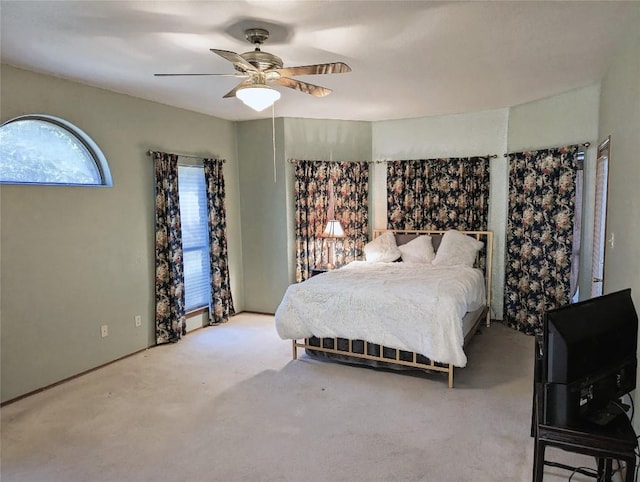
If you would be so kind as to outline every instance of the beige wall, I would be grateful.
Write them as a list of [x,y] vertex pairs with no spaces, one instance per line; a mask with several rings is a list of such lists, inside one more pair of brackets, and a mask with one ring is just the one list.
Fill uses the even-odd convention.
[[275,163],[272,140],[273,130],[272,119],[242,122],[238,122],[238,156],[240,164],[241,221],[243,236],[242,244],[243,260],[247,275],[244,279],[244,305],[247,310],[264,313],[274,313],[288,283],[286,203],[286,182],[283,146],[282,119],[275,119],[276,142]]
[[[609,292],[628,287],[634,288],[634,301],[640,308],[640,257],[637,250],[640,245],[640,38],[640,30],[636,30],[629,37],[629,41],[612,61],[612,65],[603,81],[600,108],[600,125],[599,142],[611,135],[611,147],[609,169],[609,182],[607,220],[607,239],[614,235],[614,245],[607,243],[605,257],[606,262],[605,281],[605,291]],[[640,14],[638,20],[636,25],[640,25]]]
[[[153,295],[154,261],[153,175],[152,162],[145,152],[152,149],[226,157],[225,172],[227,196],[230,266],[233,294],[242,310],[242,262],[238,172],[235,125],[230,122],[3,65],[1,73],[1,121],[28,113],[44,113],[64,118],[79,127],[95,140],[107,157],[113,179],[113,188],[4,185],[0,187],[1,220],[1,329],[2,401],[7,400],[100,365],[154,344],[154,308]],[[109,325],[109,336],[101,339],[99,327],[104,324]],[[135,328],[135,314],[142,315],[143,327]]]
[[[146,150],[155,149],[225,157],[229,246],[232,291],[237,310],[273,312],[288,284],[293,280],[293,190],[290,158],[348,160],[374,160],[497,154],[493,162],[490,225],[496,233],[496,283],[502,284],[504,256],[504,226],[506,222],[507,166],[503,153],[514,150],[600,140],[610,133],[613,139],[608,231],[616,233],[615,247],[607,249],[607,292],[630,286],[639,305],[640,273],[635,252],[640,242],[640,209],[637,192],[640,179],[639,44],[638,32],[633,32],[613,61],[601,87],[592,86],[509,109],[439,117],[377,122],[289,119],[276,119],[276,183],[273,178],[272,120],[234,123],[6,66],[1,68],[1,121],[26,113],[44,113],[68,119],[93,137],[109,160],[115,187],[102,189],[42,186],[1,186],[1,326],[2,400],[10,399],[128,354],[153,344],[153,172]],[[375,164],[372,170],[371,225],[384,226],[386,217],[384,164]],[[110,336],[100,339],[101,324],[109,324]],[[143,315],[143,328],[135,328],[133,318],[137,314]],[[502,299],[493,299],[497,317],[501,317]]]
[[[640,29],[635,28],[629,31],[625,42],[617,54],[611,58],[610,68],[602,82],[600,102],[599,131],[599,142],[611,135],[611,147],[609,169],[609,185],[607,215],[607,237],[614,235],[614,246],[607,243],[605,254],[605,275],[604,292],[608,293],[627,288],[631,288],[636,311],[640,311],[640,257],[637,252],[640,245],[640,46]],[[640,25],[640,4],[637,5],[635,18],[630,19],[632,26]],[[640,432],[640,420],[636,416],[634,423],[636,432]],[[635,403],[638,407],[638,396],[634,395]],[[637,383],[640,388],[640,376]]]
[[238,156],[240,163],[243,247],[243,255],[247,274],[244,278],[245,308],[250,311],[274,313],[288,285],[294,281],[295,269],[293,173],[291,159],[350,161],[371,159],[371,123],[356,121],[322,120],[288,118],[275,120],[275,183],[274,178],[273,128],[272,120],[238,122]]

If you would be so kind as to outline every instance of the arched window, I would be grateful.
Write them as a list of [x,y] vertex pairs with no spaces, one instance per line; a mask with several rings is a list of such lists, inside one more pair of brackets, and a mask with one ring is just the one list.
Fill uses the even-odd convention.
[[0,182],[18,184],[47,184],[101,186],[112,186],[111,176],[105,156],[95,142],[84,132],[72,124],[62,119],[51,116],[38,114],[29,114],[12,119],[0,125]]

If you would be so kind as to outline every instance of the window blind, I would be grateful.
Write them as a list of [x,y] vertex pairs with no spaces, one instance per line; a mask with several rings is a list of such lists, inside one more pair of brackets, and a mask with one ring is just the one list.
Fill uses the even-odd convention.
[[203,168],[199,166],[179,166],[178,181],[182,230],[183,258],[185,286],[185,309],[188,311],[209,305],[211,289],[210,276],[208,221],[206,199],[206,188]]
[[605,249],[605,237],[607,194],[608,164],[608,148],[609,144],[606,140],[598,149],[598,156],[596,164],[596,185],[594,219],[593,245],[592,258],[592,296],[599,296],[603,294],[604,265]]

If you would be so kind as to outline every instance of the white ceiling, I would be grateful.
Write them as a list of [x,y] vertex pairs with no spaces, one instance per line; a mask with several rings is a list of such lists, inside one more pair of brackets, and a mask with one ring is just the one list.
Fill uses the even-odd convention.
[[51,1],[0,0],[1,62],[229,120],[243,120],[270,117],[270,109],[257,114],[234,98],[221,98],[241,80],[231,77],[154,77],[153,73],[233,73],[233,65],[208,50],[214,48],[242,53],[253,48],[244,38],[243,31],[251,27],[268,28],[272,35],[262,48],[282,58],[285,67],[339,61],[349,64],[354,71],[344,74],[305,76],[298,79],[334,89],[332,94],[322,99],[278,86],[283,98],[276,103],[275,116],[373,121],[459,113],[512,106],[598,82],[606,71],[607,61],[638,11],[639,2],[604,1],[484,2],[379,1],[273,1],[251,0],[221,1]]

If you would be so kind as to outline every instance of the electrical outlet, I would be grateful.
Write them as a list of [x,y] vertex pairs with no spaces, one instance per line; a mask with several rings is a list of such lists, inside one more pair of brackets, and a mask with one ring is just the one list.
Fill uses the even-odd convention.
[[141,325],[141,315],[136,315],[134,319],[135,319],[135,325],[136,327],[140,327]]
[[108,336],[108,325],[101,325],[101,337],[103,338]]

